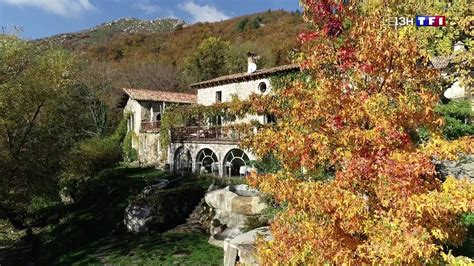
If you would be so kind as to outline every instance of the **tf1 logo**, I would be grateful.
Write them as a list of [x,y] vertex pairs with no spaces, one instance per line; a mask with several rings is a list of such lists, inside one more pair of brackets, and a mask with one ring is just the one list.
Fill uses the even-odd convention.
[[392,17],[387,19],[386,22],[389,26],[392,26],[396,28],[406,26],[411,26],[415,25],[418,27],[435,27],[446,26],[446,17],[444,16],[416,16],[415,19],[406,17]]

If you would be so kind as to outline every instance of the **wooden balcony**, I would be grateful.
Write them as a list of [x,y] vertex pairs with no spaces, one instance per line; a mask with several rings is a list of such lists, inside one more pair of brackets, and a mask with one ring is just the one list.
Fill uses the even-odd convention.
[[183,142],[187,141],[196,142],[225,142],[238,143],[243,138],[242,134],[234,130],[227,128],[218,126],[214,127],[191,126],[189,127],[183,127],[173,128],[171,131],[171,142]]
[[149,132],[155,133],[160,131],[161,123],[162,122],[142,122],[141,125],[140,132],[144,133]]

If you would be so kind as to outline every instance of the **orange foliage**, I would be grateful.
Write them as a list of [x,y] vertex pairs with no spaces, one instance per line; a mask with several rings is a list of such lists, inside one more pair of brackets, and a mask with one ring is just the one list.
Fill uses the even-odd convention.
[[[271,152],[281,161],[283,168],[278,174],[253,175],[248,179],[251,184],[274,196],[276,200],[287,203],[288,207],[276,217],[271,226],[275,239],[267,243],[259,239],[258,252],[263,264],[378,263],[435,263],[451,258],[444,245],[461,245],[466,232],[459,219],[462,214],[474,211],[474,186],[468,182],[449,178],[444,182],[438,179],[431,157],[452,158],[461,153],[473,151],[473,138],[465,138],[454,143],[439,139],[438,129],[441,124],[433,110],[438,100],[439,90],[436,85],[440,74],[430,67],[426,56],[420,49],[416,35],[382,26],[380,22],[383,10],[379,9],[369,14],[361,14],[356,4],[341,5],[337,0],[302,0],[307,19],[313,23],[316,31],[299,36],[306,47],[305,60],[301,63],[310,79],[296,81],[289,87],[276,90],[275,96],[251,97],[251,104],[233,103],[234,108],[243,107],[257,113],[271,112],[279,118],[275,127],[265,127],[243,143],[261,157]],[[416,128],[427,127],[434,134],[429,142],[422,145],[415,141]],[[321,167],[333,172],[333,178],[320,178]]]

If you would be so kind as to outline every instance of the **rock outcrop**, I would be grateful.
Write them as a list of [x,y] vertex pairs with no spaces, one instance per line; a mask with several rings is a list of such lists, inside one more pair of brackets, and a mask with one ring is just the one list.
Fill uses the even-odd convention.
[[128,231],[134,233],[140,233],[147,232],[152,226],[153,222],[155,219],[152,214],[151,208],[148,204],[140,205],[134,205],[132,204],[126,208],[125,213],[124,219],[124,223]]
[[[128,231],[134,233],[140,233],[147,232],[154,224],[155,218],[152,213],[152,209],[150,205],[146,203],[135,203],[129,205],[125,210],[124,223]],[[151,186],[145,187],[141,193],[144,197],[152,194],[158,190],[160,190],[166,187],[170,184],[170,181],[165,179],[159,179],[156,184]]]
[[436,166],[436,169],[439,174],[441,178],[445,179],[448,176],[453,176],[457,178],[463,178],[468,177],[474,181],[474,155],[470,155],[462,158],[456,161],[447,161],[433,160],[433,162]]
[[232,239],[237,236],[243,233],[242,229],[245,225],[246,218],[261,214],[263,210],[267,208],[267,205],[262,198],[257,190],[251,188],[245,185],[238,185],[236,186],[228,186],[228,187],[210,192],[205,196],[205,200],[208,205],[214,209],[215,215],[213,218],[210,230],[211,236],[209,242],[216,246],[224,248],[224,240]]
[[239,235],[232,239],[228,239],[224,241],[224,249],[225,253],[224,262],[224,266],[234,266],[237,261],[242,265],[259,265],[257,259],[255,255],[255,240],[257,236],[263,236],[266,241],[270,241],[274,239],[268,227],[261,227],[243,234]]

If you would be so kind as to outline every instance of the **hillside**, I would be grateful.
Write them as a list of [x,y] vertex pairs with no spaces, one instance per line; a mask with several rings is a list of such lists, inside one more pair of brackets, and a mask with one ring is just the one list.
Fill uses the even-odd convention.
[[83,44],[94,45],[118,35],[122,35],[142,33],[152,33],[169,32],[186,25],[186,22],[177,19],[167,18],[152,20],[142,20],[134,18],[124,18],[101,24],[90,29],[87,29],[79,32],[60,34],[42,39],[38,41],[47,42],[57,45],[61,45],[67,47],[73,47],[77,44]]
[[92,29],[76,33],[63,34],[50,37],[39,41],[65,47],[101,62],[116,62],[127,61],[140,62],[144,60],[151,60],[161,62],[181,69],[186,57],[192,53],[203,40],[209,37],[217,37],[235,44],[249,44],[254,47],[260,47],[271,52],[275,58],[271,64],[277,65],[288,63],[288,51],[299,47],[296,35],[307,27],[300,14],[296,12],[276,11],[270,11],[239,17],[224,21],[212,23],[198,23],[187,26],[184,21],[169,19],[163,19],[151,21],[143,21],[135,19],[123,19],[100,25]]

